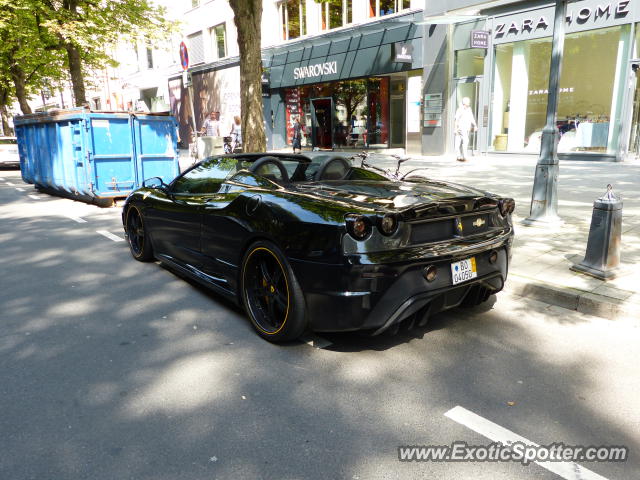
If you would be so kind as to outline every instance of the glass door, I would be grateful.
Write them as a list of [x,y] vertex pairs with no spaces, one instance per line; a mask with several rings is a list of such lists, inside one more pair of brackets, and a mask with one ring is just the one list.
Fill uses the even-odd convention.
[[323,150],[329,149],[333,149],[334,142],[333,137],[333,99],[330,97],[316,98],[310,100],[311,110],[312,136],[311,134],[312,147]]
[[629,97],[631,101],[631,117],[629,123],[630,127],[628,148],[626,154],[626,160],[635,160],[640,158],[640,82],[638,82],[638,71],[640,66],[640,62],[634,62],[632,65],[629,84],[631,91]]
[[456,90],[456,98],[455,109],[460,108],[464,98],[469,98],[471,107],[475,121],[478,126],[478,130],[474,132],[473,129],[469,134],[469,149],[473,155],[478,151],[478,144],[479,130],[481,123],[478,117],[478,113],[480,112],[480,100],[481,84],[482,78],[476,77],[469,77],[465,78],[457,79]]

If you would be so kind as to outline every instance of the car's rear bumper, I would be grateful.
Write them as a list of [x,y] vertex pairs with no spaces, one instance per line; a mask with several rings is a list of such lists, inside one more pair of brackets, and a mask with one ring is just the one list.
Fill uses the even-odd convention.
[[[512,235],[508,235],[478,249],[472,248],[453,256],[446,255],[416,259],[414,251],[406,255],[400,254],[390,262],[360,264],[358,257],[349,256],[343,266],[292,260],[292,267],[304,291],[310,326],[315,331],[339,331],[370,330],[375,333],[379,333],[409,318],[420,321],[437,312],[458,306],[466,299],[473,302],[472,296],[481,299],[501,290],[506,280],[510,258]],[[456,285],[452,284],[451,263],[472,257],[476,259],[478,277]],[[438,272],[435,280],[429,283],[424,276],[424,269],[433,264]],[[492,251],[498,252],[497,262],[491,263],[489,258]]]

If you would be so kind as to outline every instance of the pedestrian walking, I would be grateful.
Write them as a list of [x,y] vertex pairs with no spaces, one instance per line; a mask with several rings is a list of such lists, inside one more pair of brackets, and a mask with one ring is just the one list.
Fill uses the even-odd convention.
[[234,151],[242,145],[242,133],[241,120],[240,116],[234,116],[234,122],[231,128],[230,135],[232,138],[232,151]]
[[454,141],[456,156],[458,161],[467,161],[469,138],[470,130],[477,131],[477,125],[470,104],[470,97],[464,97],[460,106],[455,113],[454,128]]
[[200,132],[201,134],[205,134],[207,136],[220,137],[220,131],[219,112],[212,111],[209,116],[204,122]]
[[298,150],[298,153],[301,153],[302,127],[299,121],[299,116],[294,116],[293,131],[292,141],[293,153],[296,153],[296,150]]

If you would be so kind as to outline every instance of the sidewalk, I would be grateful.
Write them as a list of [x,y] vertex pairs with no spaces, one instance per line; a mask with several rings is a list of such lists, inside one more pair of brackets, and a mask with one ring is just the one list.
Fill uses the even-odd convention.
[[[611,163],[607,162],[561,161],[558,185],[558,213],[566,224],[554,230],[538,227],[527,227],[521,223],[529,214],[533,181],[537,156],[497,155],[472,157],[468,162],[461,163],[450,157],[415,157],[403,164],[403,171],[418,167],[425,167],[427,176],[477,187],[501,195],[513,197],[516,201],[514,220],[516,230],[513,257],[506,289],[513,293],[584,313],[612,319],[623,317],[640,318],[640,198],[637,193],[640,182],[640,162]],[[571,271],[570,267],[584,259],[593,206],[593,201],[604,194],[608,183],[612,183],[615,193],[623,197],[623,228],[621,260],[626,274],[607,282]],[[376,165],[388,168],[395,168],[393,161],[371,158]]]

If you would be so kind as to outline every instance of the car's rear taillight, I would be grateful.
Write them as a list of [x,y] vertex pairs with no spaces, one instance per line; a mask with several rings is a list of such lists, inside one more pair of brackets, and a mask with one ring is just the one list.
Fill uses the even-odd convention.
[[388,213],[381,217],[379,217],[378,224],[378,228],[381,233],[386,236],[392,235],[397,231],[398,225],[398,219],[396,215]]
[[370,220],[366,217],[362,215],[354,214],[350,214],[345,216],[346,225],[348,233],[356,240],[363,240],[369,236],[372,229],[372,225]]
[[510,198],[506,198],[499,201],[499,209],[502,216],[506,216],[512,213],[515,209],[515,203],[514,199]]

